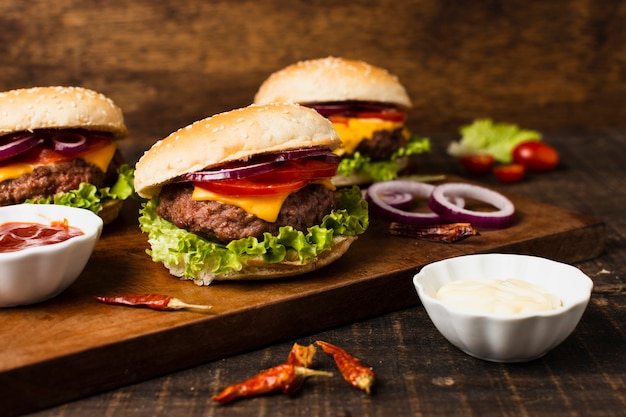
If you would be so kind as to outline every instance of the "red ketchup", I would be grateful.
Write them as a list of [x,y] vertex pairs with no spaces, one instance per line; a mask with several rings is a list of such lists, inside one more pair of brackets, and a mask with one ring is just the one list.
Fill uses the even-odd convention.
[[10,222],[0,225],[0,252],[4,253],[17,251],[32,247],[59,243],[84,234],[81,230],[68,224],[67,219],[61,221],[55,221],[48,225],[38,223],[22,222]]

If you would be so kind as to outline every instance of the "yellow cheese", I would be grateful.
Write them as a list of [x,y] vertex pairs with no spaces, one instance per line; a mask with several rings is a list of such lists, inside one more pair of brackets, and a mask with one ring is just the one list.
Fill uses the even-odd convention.
[[116,142],[110,142],[108,145],[93,152],[88,153],[81,156],[83,160],[96,166],[104,172],[106,172],[111,161],[115,153],[117,146]]
[[[105,173],[113,157],[117,146],[116,142],[111,142],[106,146],[98,149],[92,152],[82,155],[81,158],[88,162],[93,164],[100,168]],[[41,164],[33,163],[21,163],[9,164],[5,166],[0,166],[0,182],[11,179],[15,179],[20,177],[23,175],[32,173],[35,168]]]
[[289,196],[290,192],[267,195],[235,196],[231,196],[214,193],[205,189],[196,186],[192,195],[192,200],[201,201],[216,201],[225,204],[234,205],[241,208],[247,212],[269,222],[275,222],[285,199]]
[[[240,207],[248,213],[269,222],[275,222],[285,200],[292,191],[268,195],[231,196],[212,192],[195,185],[191,200],[200,201],[215,201]],[[334,191],[336,188],[331,182],[329,177],[312,182],[323,185],[327,188]]]
[[332,123],[334,128],[338,134],[342,142],[342,147],[334,151],[337,155],[350,154],[354,153],[359,144],[362,140],[371,139],[375,131],[384,130],[394,130],[403,127],[403,122],[388,121],[375,118],[346,118],[345,121]]

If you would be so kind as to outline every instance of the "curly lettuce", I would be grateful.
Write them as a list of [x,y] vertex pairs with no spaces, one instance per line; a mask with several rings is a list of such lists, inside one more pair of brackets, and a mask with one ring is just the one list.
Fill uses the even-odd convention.
[[402,158],[428,152],[430,151],[430,142],[428,138],[424,138],[417,136],[412,136],[407,144],[394,153],[389,160],[383,161],[372,161],[370,157],[357,151],[348,157],[343,158],[338,167],[337,174],[347,177],[353,175],[363,175],[370,178],[374,181],[385,181],[392,180],[398,177],[398,172],[401,167],[399,161]]
[[462,157],[466,155],[481,153],[486,153],[492,155],[499,163],[511,163],[513,150],[518,144],[528,141],[541,141],[541,133],[531,130],[521,129],[517,125],[505,123],[495,123],[490,119],[477,119],[472,124],[461,127],[460,131],[461,135],[461,139],[457,142],[450,143],[447,150],[448,154],[455,157]]
[[118,170],[118,178],[115,184],[110,187],[104,187],[99,189],[92,184],[86,183],[81,183],[78,189],[65,192],[61,192],[49,197],[27,200],[26,203],[43,204],[54,204],[87,209],[97,214],[101,211],[104,205],[108,202],[118,200],[126,200],[127,198],[136,196],[134,189],[134,169],[125,163]]
[[277,263],[287,260],[305,262],[316,257],[333,246],[333,237],[337,235],[355,236],[365,232],[369,225],[367,201],[363,200],[360,189],[356,187],[340,190],[336,199],[336,209],[324,217],[320,225],[313,226],[305,232],[296,230],[289,226],[281,227],[277,235],[265,233],[262,238],[250,237],[232,241],[225,245],[207,240],[197,235],[177,227],[172,223],[158,216],[156,212],[159,197],[155,197],[143,203],[140,212],[139,222],[142,232],[147,233],[151,248],[146,250],[154,262],[161,262],[170,268],[176,266],[181,267],[181,279],[195,279],[200,271],[208,266],[214,274],[227,274],[233,271],[240,271],[247,262],[252,259],[262,260],[267,263]]

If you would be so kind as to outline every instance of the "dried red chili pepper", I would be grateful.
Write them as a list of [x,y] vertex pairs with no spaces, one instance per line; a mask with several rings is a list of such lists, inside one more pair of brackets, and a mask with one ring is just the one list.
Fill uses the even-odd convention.
[[295,342],[290,352],[286,363],[307,368],[310,368],[312,365],[314,356],[316,352],[315,346],[311,344],[307,346],[300,345]]
[[281,391],[288,395],[293,395],[300,389],[305,379],[311,376],[332,376],[332,373],[314,370],[290,364],[282,364],[266,370],[242,382],[229,386],[211,399],[223,404],[227,403],[239,398],[249,397],[274,392]]
[[428,226],[416,226],[392,222],[389,228],[390,234],[397,236],[409,237],[437,242],[441,242],[448,243],[457,241],[465,238],[471,236],[479,235],[479,232],[469,223],[462,223],[444,224]]
[[164,295],[152,294],[123,294],[125,295],[109,296],[95,296],[94,298],[104,303],[108,304],[132,306],[141,307],[145,307],[157,310],[180,310],[184,309],[192,311],[203,312],[209,311],[212,307],[207,305],[188,304],[177,298]]
[[343,349],[330,343],[318,340],[315,343],[320,346],[323,350],[333,358],[339,370],[346,381],[355,387],[362,390],[369,394],[375,379],[373,370],[369,367],[365,366],[361,361],[347,352]]

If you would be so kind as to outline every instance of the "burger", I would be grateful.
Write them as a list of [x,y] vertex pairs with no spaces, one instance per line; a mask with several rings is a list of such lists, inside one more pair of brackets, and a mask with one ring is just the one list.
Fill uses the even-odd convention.
[[412,135],[405,125],[407,111],[412,105],[404,87],[397,78],[386,70],[361,61],[331,57],[298,62],[272,74],[262,83],[254,98],[254,104],[265,104],[273,102],[297,103],[314,109],[330,120],[341,138],[342,145],[334,152],[343,158],[332,183],[341,186],[394,179],[401,173],[411,171],[411,155],[427,152],[431,147],[428,139]]
[[139,222],[142,231],[148,234],[149,254],[154,262],[162,262],[171,274],[185,280],[192,280],[198,285],[208,285],[214,280],[262,279],[293,276],[318,269],[340,258],[368,225],[367,205],[358,187],[336,190],[330,179],[335,173],[340,160],[332,151],[340,145],[340,140],[331,123],[312,109],[294,104],[273,104],[260,106],[253,105],[212,116],[180,129],[154,144],[140,159],[135,168],[134,186],[137,193],[146,200],[141,206]]
[[125,164],[116,142],[128,134],[121,110],[106,96],[86,88],[57,86],[17,89],[0,93],[0,206],[28,203],[53,203],[89,209],[100,215],[105,223],[109,223],[117,217],[124,200],[132,195],[132,168]]

